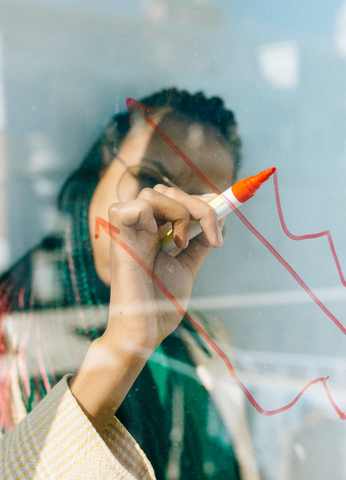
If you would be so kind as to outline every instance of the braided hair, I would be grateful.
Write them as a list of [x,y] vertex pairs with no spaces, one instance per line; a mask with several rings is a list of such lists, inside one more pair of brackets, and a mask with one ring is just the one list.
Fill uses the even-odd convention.
[[[215,127],[230,145],[235,164],[235,172],[239,169],[241,158],[240,150],[241,142],[233,112],[225,108],[223,100],[218,97],[206,98],[202,91],[192,95],[188,91],[169,88],[139,100],[144,104],[157,110],[162,108],[169,107],[177,114],[183,115],[194,121]],[[114,116],[107,126],[102,136],[96,142],[78,169],[67,180],[60,193],[58,203],[60,210],[67,212],[76,199],[76,189],[80,191],[87,184],[96,186],[103,173],[109,165],[130,128],[129,116],[126,112]]]

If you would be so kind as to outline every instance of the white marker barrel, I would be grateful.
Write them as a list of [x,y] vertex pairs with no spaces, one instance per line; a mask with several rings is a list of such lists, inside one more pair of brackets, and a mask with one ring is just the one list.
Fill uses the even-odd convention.
[[[215,198],[208,203],[216,210],[218,221],[232,211],[229,205],[224,201],[223,196],[224,196],[233,203],[234,206],[238,208],[242,204],[234,195],[231,187],[221,195]],[[164,253],[169,254],[178,248],[174,241],[172,237],[172,230],[162,239],[162,246],[161,248]],[[189,230],[189,238],[190,240],[202,232],[199,222],[191,222]]]

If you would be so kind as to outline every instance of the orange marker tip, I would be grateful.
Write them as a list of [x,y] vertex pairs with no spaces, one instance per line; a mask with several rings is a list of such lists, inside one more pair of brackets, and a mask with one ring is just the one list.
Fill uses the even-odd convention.
[[243,203],[253,196],[263,183],[268,180],[271,175],[276,171],[276,167],[273,167],[266,170],[264,170],[258,174],[245,179],[241,180],[232,186],[232,191],[237,200]]
[[99,238],[99,234],[95,234],[95,239],[98,239]]

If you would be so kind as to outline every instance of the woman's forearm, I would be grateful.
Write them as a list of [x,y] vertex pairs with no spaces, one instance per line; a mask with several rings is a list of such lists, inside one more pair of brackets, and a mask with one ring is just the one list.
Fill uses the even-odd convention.
[[72,393],[96,430],[101,434],[109,423],[141,371],[150,355],[147,350],[131,346],[120,339],[117,346],[113,340],[110,346],[107,337],[101,337],[92,343],[84,360],[78,372],[71,378],[69,385]]

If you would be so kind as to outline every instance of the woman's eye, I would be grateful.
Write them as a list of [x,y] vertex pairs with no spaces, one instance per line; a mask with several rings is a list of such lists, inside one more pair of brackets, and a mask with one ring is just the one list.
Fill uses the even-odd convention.
[[146,187],[152,188],[160,182],[160,180],[151,176],[146,175],[142,175],[139,179],[141,187],[144,188],[148,188]]

